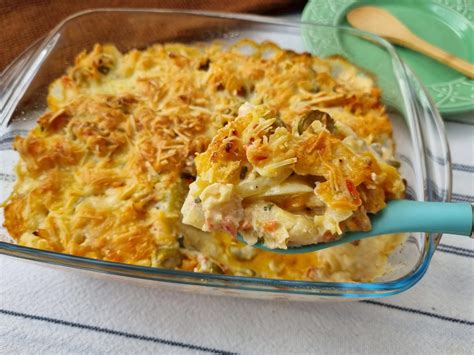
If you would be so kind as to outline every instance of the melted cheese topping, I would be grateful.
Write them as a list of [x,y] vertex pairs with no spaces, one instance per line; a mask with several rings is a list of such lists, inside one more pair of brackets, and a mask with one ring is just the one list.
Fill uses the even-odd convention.
[[[81,53],[66,74],[51,84],[48,97],[49,111],[40,118],[37,126],[24,138],[17,137],[14,144],[21,157],[16,170],[18,178],[12,194],[5,203],[5,225],[12,237],[21,245],[105,260],[150,266],[258,277],[348,281],[369,281],[383,274],[388,256],[401,241],[399,236],[376,238],[305,255],[276,255],[239,244],[226,233],[206,233],[182,224],[180,210],[188,190],[196,175],[194,156],[205,151],[218,130],[235,119],[242,104],[266,105],[286,123],[314,109],[327,111],[335,120],[342,122],[373,148],[392,156],[391,125],[379,100],[379,93],[371,79],[341,58],[321,59],[315,56],[286,51],[269,42],[258,44],[248,39],[227,47],[218,43],[202,45],[159,44],[142,51],[134,50],[122,55],[113,45],[96,45],[92,51]],[[367,190],[367,210],[379,207],[371,189]],[[258,188],[254,181],[248,181],[248,189]]]

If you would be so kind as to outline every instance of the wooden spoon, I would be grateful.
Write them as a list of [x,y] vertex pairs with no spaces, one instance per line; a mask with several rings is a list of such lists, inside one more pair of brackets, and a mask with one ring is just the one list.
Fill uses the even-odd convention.
[[474,80],[474,65],[439,48],[425,41],[413,33],[402,23],[388,12],[380,8],[369,6],[362,6],[351,10],[347,15],[348,22],[355,28],[376,34],[386,39],[390,42],[406,47],[424,54],[458,71]]

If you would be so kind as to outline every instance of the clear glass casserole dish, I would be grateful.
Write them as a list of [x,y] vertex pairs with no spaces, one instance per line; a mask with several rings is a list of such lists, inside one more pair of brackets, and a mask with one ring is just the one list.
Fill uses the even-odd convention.
[[[416,77],[400,60],[391,46],[385,41],[373,35],[348,28],[283,21],[259,16],[159,9],[155,10],[128,9],[120,10],[103,9],[82,12],[70,17],[57,26],[46,38],[34,44],[7,68],[0,78],[0,123],[4,123],[0,135],[0,200],[4,201],[12,190],[14,179],[13,162],[17,159],[11,148],[13,136],[25,134],[46,107],[46,96],[49,83],[60,76],[82,50],[91,48],[96,43],[113,43],[122,51],[145,48],[154,43],[175,41],[184,42],[219,40],[233,42],[241,38],[250,38],[257,41],[271,40],[283,48],[299,52],[308,51],[321,56],[339,54],[376,76],[393,123],[398,158],[401,162],[401,172],[407,182],[407,198],[430,201],[449,201],[451,191],[451,165],[448,146],[442,121],[430,98]],[[116,263],[63,254],[20,246],[13,243],[4,229],[0,229],[0,253],[52,265],[58,265],[89,272],[144,282],[149,285],[168,286],[192,291],[253,297],[315,300],[328,299],[366,298],[393,295],[412,287],[425,273],[442,235],[412,233],[401,247],[390,256],[390,268],[382,278],[370,283],[313,282],[269,279],[189,272]],[[3,226],[3,209],[0,219]]]

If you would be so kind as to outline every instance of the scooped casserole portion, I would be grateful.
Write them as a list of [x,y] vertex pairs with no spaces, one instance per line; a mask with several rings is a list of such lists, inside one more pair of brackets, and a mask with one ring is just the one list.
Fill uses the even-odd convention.
[[284,248],[319,243],[336,239],[345,231],[366,231],[372,229],[368,213],[376,213],[384,207],[386,199],[401,198],[404,188],[399,172],[374,150],[346,124],[335,120],[323,108],[289,113],[282,121],[277,112],[273,112],[266,106],[245,104],[240,107],[238,118],[219,130],[206,151],[196,157],[197,179],[190,185],[190,191],[182,209],[183,221],[205,231],[224,230],[236,237],[238,231],[250,245],[262,239],[268,248]]
[[113,45],[96,45],[92,51],[79,54],[73,66],[49,87],[48,110],[26,137],[17,137],[13,145],[20,155],[14,191],[4,204],[5,226],[19,245],[109,261],[198,272],[211,272],[231,275],[302,280],[347,281],[371,281],[385,273],[389,254],[404,240],[397,235],[369,239],[305,255],[281,255],[256,249],[238,242],[233,236],[239,230],[250,243],[262,237],[270,246],[281,247],[336,238],[343,230],[363,230],[371,227],[367,215],[383,208],[386,199],[402,197],[404,188],[393,157],[392,127],[373,79],[339,56],[323,59],[309,54],[283,50],[273,43],[242,40],[231,45],[220,43],[186,45],[178,43],[157,44],[144,50],[133,50],[123,54]]

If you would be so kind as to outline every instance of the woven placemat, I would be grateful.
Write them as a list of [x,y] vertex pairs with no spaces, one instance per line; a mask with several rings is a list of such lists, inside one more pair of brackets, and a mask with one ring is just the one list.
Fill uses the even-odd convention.
[[16,57],[37,39],[43,36],[61,21],[67,17],[77,12],[88,9],[109,7],[114,8],[120,7],[153,8],[170,8],[193,9],[234,12],[269,13],[275,13],[281,11],[301,11],[306,1],[299,0],[176,0],[80,0],[65,1],[61,0],[2,0],[0,4],[0,23],[2,27],[0,34],[0,72]]

